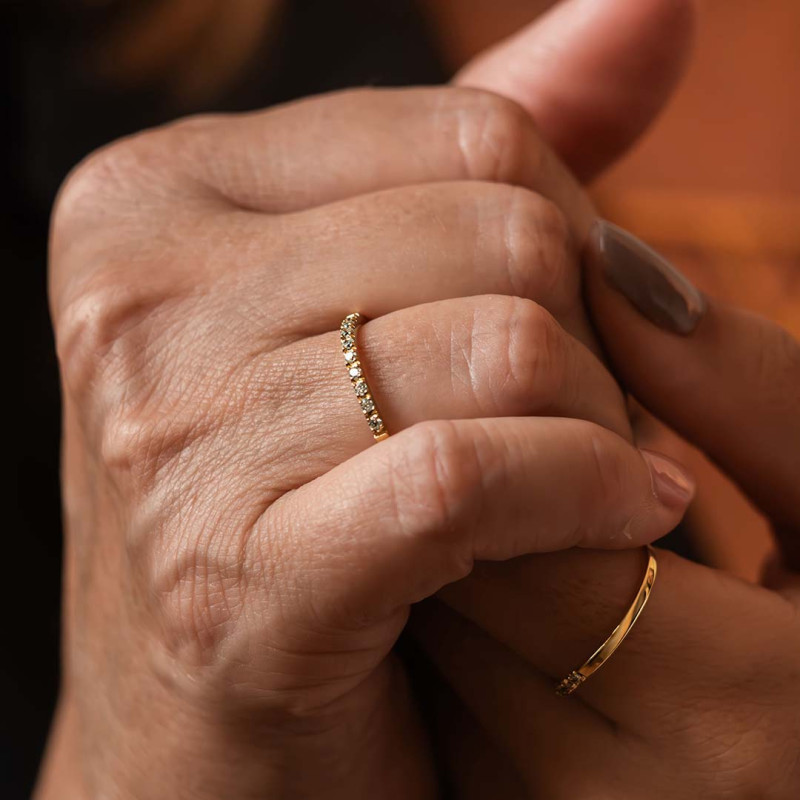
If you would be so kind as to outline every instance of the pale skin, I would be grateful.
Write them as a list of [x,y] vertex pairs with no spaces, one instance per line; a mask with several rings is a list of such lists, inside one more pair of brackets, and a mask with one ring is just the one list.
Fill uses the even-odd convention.
[[[554,697],[551,684],[589,653],[615,623],[642,575],[641,546],[676,525],[691,497],[691,480],[676,466],[634,447],[622,392],[605,365],[582,298],[578,251],[595,210],[544,136],[566,155],[582,114],[549,110],[535,84],[508,83],[501,51],[468,67],[450,88],[343,92],[248,116],[190,120],[116,144],[83,164],[62,190],[53,224],[51,294],[65,398],[64,491],[68,537],[65,684],[40,797],[437,797],[429,740],[392,649],[414,603],[438,594],[413,620],[416,634],[471,716],[471,725],[443,726],[473,746],[488,734],[516,777],[506,796],[591,797],[594,776],[616,797],[649,797],[788,797],[797,787],[799,619],[791,572],[778,571],[770,589],[751,587],[661,552],[658,591],[625,648],[570,701]],[[788,533],[800,528],[790,489],[796,485],[800,410],[789,389],[800,380],[799,347],[775,326],[713,303],[695,334],[683,340],[652,327],[590,271],[586,295],[614,371],[642,401],[713,455]],[[336,330],[343,315],[357,309],[373,319],[359,332],[365,365],[393,436],[375,446],[347,381]],[[608,161],[652,113],[643,102],[641,112],[606,150]],[[483,796],[478,782],[461,781],[463,797]],[[602,159],[575,165],[582,177],[602,166]],[[729,396],[721,411],[708,397]],[[518,41],[505,54],[521,58]]]

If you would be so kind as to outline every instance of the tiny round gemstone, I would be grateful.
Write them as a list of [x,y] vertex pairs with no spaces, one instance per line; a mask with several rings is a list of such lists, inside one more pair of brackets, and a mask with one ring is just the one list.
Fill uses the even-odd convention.
[[352,366],[349,370],[349,376],[352,378],[357,378],[362,376],[362,369],[358,366]]
[[344,352],[344,357],[346,362],[350,363],[355,361],[357,356],[356,352],[353,350],[349,350]]
[[364,413],[370,413],[374,410],[375,406],[373,400],[369,398],[365,398],[361,400],[361,407]]
[[367,383],[360,379],[354,386],[356,394],[360,397],[362,397],[368,393],[368,388]]
[[368,423],[371,429],[375,432],[379,430],[383,426],[383,422],[381,418],[377,415],[373,415],[368,419]]

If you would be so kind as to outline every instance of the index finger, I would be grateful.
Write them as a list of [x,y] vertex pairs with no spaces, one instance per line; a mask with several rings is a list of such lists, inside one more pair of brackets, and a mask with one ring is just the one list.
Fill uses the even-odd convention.
[[713,459],[772,521],[788,566],[800,572],[800,502],[800,343],[781,327],[768,320],[702,295],[672,264],[630,234],[605,222],[594,227],[587,252],[586,287],[592,315],[616,373],[636,398],[654,414]]

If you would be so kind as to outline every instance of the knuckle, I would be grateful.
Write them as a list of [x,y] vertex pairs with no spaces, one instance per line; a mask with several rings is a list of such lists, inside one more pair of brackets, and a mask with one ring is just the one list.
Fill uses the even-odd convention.
[[135,581],[147,616],[148,645],[153,655],[152,666],[178,695],[195,702],[212,700],[245,701],[252,698],[252,693],[242,690],[240,683],[246,668],[246,659],[232,658],[221,649],[241,630],[248,607],[258,607],[268,618],[274,597],[267,599],[252,593],[240,559],[241,549],[236,541],[211,535],[194,538],[178,535],[176,528],[186,526],[176,522],[152,534],[144,541],[127,542],[127,559],[136,565]]
[[158,622],[158,631],[161,644],[174,659],[188,666],[206,664],[213,660],[216,649],[242,613],[246,591],[242,567],[233,556],[235,547],[225,547],[213,541],[180,542],[179,537],[171,536],[163,543],[151,544],[146,548],[138,546],[128,548],[140,565],[140,577],[152,598],[154,615]]
[[186,343],[179,333],[184,323],[183,314],[166,307],[169,299],[159,291],[143,290],[117,279],[111,272],[96,275],[91,282],[60,314],[56,326],[56,345],[65,392],[87,425],[101,464],[113,474],[135,480],[141,489],[150,487],[161,467],[192,444],[211,423],[212,417],[196,407],[190,394],[203,379],[199,376],[188,380],[176,361]]
[[489,361],[498,373],[490,383],[496,390],[496,403],[506,409],[507,413],[517,414],[547,411],[556,400],[563,381],[565,370],[565,344],[558,325],[549,312],[533,301],[517,298],[504,298],[502,302],[496,304],[490,323],[502,340],[496,350],[497,357]]
[[99,433],[99,459],[104,468],[118,479],[136,486],[138,496],[148,495],[156,485],[155,481],[163,466],[179,454],[185,453],[201,435],[201,426],[194,420],[183,420],[172,414],[158,415],[158,408],[152,408],[146,403],[138,403],[121,396],[113,404],[107,394],[101,405],[101,409],[95,418]]
[[619,450],[616,446],[616,435],[593,423],[585,424],[585,444],[587,460],[590,471],[590,490],[599,502],[594,507],[616,508],[626,504],[629,487],[629,474],[626,463],[619,456]]
[[[418,423],[397,436],[403,438],[406,446],[394,448],[397,460],[389,472],[391,479],[392,514],[403,532],[408,535],[440,538],[447,543],[461,538],[460,532],[468,522],[482,478],[476,447],[455,422],[443,420]],[[465,562],[472,556],[468,552],[463,554]]]
[[134,212],[140,216],[147,206],[142,204],[141,197],[148,197],[151,204],[158,205],[161,200],[182,192],[185,186],[184,177],[179,164],[198,155],[189,145],[203,139],[198,132],[211,128],[215,117],[186,117],[160,129],[141,132],[105,145],[87,156],[67,175],[58,192],[53,209],[52,238],[54,246],[59,246],[63,238],[69,239],[78,231],[87,228],[96,229],[99,221],[113,213],[118,216]]
[[537,300],[556,312],[564,309],[578,295],[579,277],[575,247],[567,218],[554,203],[535,193],[520,187],[514,187],[510,190],[510,199],[506,213],[502,217],[505,260],[510,288],[518,296]]
[[457,107],[457,118],[456,135],[465,173],[468,178],[501,182],[518,173],[520,166],[525,158],[530,159],[531,153],[524,153],[530,141],[531,122],[529,116],[520,105],[511,100],[484,90],[459,88],[453,92]]
[[[101,368],[114,355],[121,355],[116,345],[123,338],[134,335],[139,324],[147,318],[157,301],[146,301],[134,285],[117,280],[112,269],[94,276],[60,312],[55,321],[56,348],[65,385],[78,396],[83,395],[86,389],[94,385]],[[130,356],[135,356],[143,340],[138,336],[134,346],[125,348]]]
[[76,228],[81,228],[85,225],[96,225],[99,217],[107,214],[111,203],[113,208],[122,199],[129,196],[136,182],[136,176],[142,173],[143,154],[151,149],[141,146],[152,135],[145,133],[109,144],[90,154],[69,173],[59,190],[53,210],[53,240],[58,244],[62,235],[73,233]]
[[129,151],[125,143],[112,143],[95,151],[87,156],[71,170],[63,182],[56,197],[53,213],[54,234],[67,227],[88,210],[95,210],[99,197],[106,197],[117,187],[124,182],[125,164],[129,156]]

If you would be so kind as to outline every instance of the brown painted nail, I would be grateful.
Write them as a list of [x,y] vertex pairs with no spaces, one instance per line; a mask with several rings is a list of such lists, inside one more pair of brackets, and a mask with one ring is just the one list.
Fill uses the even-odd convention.
[[604,220],[597,220],[590,231],[587,247],[588,257],[600,266],[607,281],[625,296],[637,310],[653,323],[665,329],[684,335],[691,333],[706,311],[706,299],[676,268],[660,255],[628,232]]

